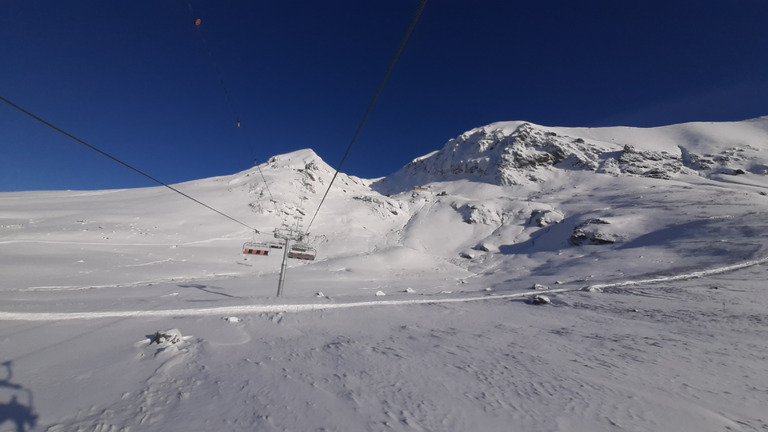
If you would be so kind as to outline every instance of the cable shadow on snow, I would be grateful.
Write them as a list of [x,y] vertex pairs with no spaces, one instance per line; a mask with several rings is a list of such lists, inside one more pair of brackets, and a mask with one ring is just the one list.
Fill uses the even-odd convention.
[[210,287],[206,285],[200,284],[186,284],[182,285],[178,285],[178,287],[183,288],[193,288],[208,293],[222,296],[232,298],[243,298],[241,297],[232,295],[224,293],[210,290],[210,288],[217,288],[215,287]]
[[[33,395],[31,391],[23,386],[12,382],[13,373],[11,361],[6,361],[1,364],[6,370],[6,378],[0,380],[0,427],[6,422],[10,422],[15,425],[16,432],[25,432],[30,431],[36,427],[38,416],[35,412],[33,401]],[[19,402],[20,395],[26,404]]]

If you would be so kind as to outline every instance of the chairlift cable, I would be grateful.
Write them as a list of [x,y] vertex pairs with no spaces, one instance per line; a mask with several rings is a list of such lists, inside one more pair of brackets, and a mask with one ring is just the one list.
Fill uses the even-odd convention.
[[[250,152],[251,158],[255,163],[255,152],[251,141],[241,126],[241,118],[234,105],[224,81],[223,76],[219,68],[212,51],[209,46],[201,30],[201,19],[197,18],[190,1],[187,4],[188,8],[203,46],[207,54],[216,74],[219,83],[225,96],[227,102],[236,119],[237,125],[241,132],[241,135]],[[271,200],[274,202],[274,198],[268,186],[260,166],[256,165],[260,175],[264,183]]]
[[347,148],[345,153],[340,162],[312,218],[307,226],[306,233],[308,233],[310,228],[318,214],[330,190],[342,167],[362,129],[395,65],[404,48],[406,43],[414,29],[420,15],[426,4],[427,0],[422,0],[412,19],[410,24],[403,37],[392,60],[373,97]]
[[234,115],[235,116],[238,127],[240,127],[240,118],[228,91],[219,68],[212,51],[208,45],[200,27],[202,21],[198,18],[195,18],[195,14],[190,2],[187,2],[190,14],[193,17],[196,30],[199,37],[213,67],[228,104]]
[[0,100],[23,113],[45,125],[75,141],[130,169],[184,197],[191,200],[200,205],[245,227],[258,233],[258,230],[245,223],[214,208],[183,192],[123,161],[71,134],[52,124],[32,113],[1,96]]

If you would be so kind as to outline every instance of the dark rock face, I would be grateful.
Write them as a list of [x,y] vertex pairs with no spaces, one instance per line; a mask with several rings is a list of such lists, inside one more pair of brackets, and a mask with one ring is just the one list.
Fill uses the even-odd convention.
[[668,180],[681,173],[693,173],[690,169],[686,168],[680,156],[671,154],[667,152],[645,151],[640,151],[630,145],[625,145],[618,163],[621,172],[635,175]]
[[586,221],[574,228],[573,233],[569,239],[569,243],[575,246],[590,245],[599,245],[612,244],[619,240],[618,236],[612,233],[601,230],[602,226],[611,224],[607,221],[602,219],[593,218]]

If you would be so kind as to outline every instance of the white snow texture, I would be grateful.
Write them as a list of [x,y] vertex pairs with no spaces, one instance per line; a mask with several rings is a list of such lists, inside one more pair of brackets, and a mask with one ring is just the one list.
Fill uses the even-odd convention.
[[174,187],[261,230],[258,235],[164,188],[92,191],[47,191],[0,193],[0,431],[618,431],[768,431],[768,360],[766,270],[768,259],[768,116],[743,122],[682,124],[658,128],[558,128],[522,122],[497,123],[471,130],[384,179],[362,179],[340,173],[312,227],[307,246],[317,249],[316,261],[289,260],[283,297],[275,297],[283,251],[264,256],[240,254],[243,242],[275,243],[273,229],[304,225],[318,205],[335,171],[310,149],[281,155],[239,174],[178,184]]

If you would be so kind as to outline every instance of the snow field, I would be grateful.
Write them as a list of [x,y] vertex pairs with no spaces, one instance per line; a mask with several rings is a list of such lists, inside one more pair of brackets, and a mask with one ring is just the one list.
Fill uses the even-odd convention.
[[[762,284],[749,281],[766,276],[764,267],[756,266],[720,276],[599,293],[558,294],[555,306],[533,307],[518,299],[497,299],[492,301],[325,310],[298,314],[266,313],[244,316],[235,324],[215,316],[81,321],[57,324],[56,338],[29,341],[13,362],[15,376],[27,376],[27,387],[47,389],[34,394],[36,407],[45,419],[58,419],[48,430],[88,430],[93,427],[180,431],[203,427],[224,430],[464,430],[475,427],[494,430],[612,430],[618,427],[633,430],[759,430],[766,426],[761,400],[768,384],[763,373],[766,343],[759,326],[765,324],[764,308],[768,303]],[[188,337],[181,345],[162,348],[148,343],[148,336],[171,322]],[[28,374],[55,351],[60,379]],[[3,337],[19,340],[40,324],[30,322],[3,329]],[[61,399],[75,381],[81,392]]]
[[[259,235],[158,188],[87,192],[0,193],[0,432],[26,420],[29,430],[61,431],[316,430],[556,430],[560,431],[765,430],[766,290],[768,183],[764,177],[767,118],[738,123],[679,125],[654,129],[598,129],[546,128],[520,122],[491,125],[471,131],[385,180],[366,180],[340,174],[312,228],[309,243],[319,251],[316,262],[290,262],[284,297],[275,298],[281,253],[263,257],[240,255],[243,242],[272,240],[271,231],[282,223],[307,224],[334,171],[310,150],[277,156],[261,166],[266,184],[257,170],[177,185],[179,189],[260,229]],[[153,343],[158,332],[179,329],[178,343]],[[552,304],[533,306],[533,295],[547,296]]]

